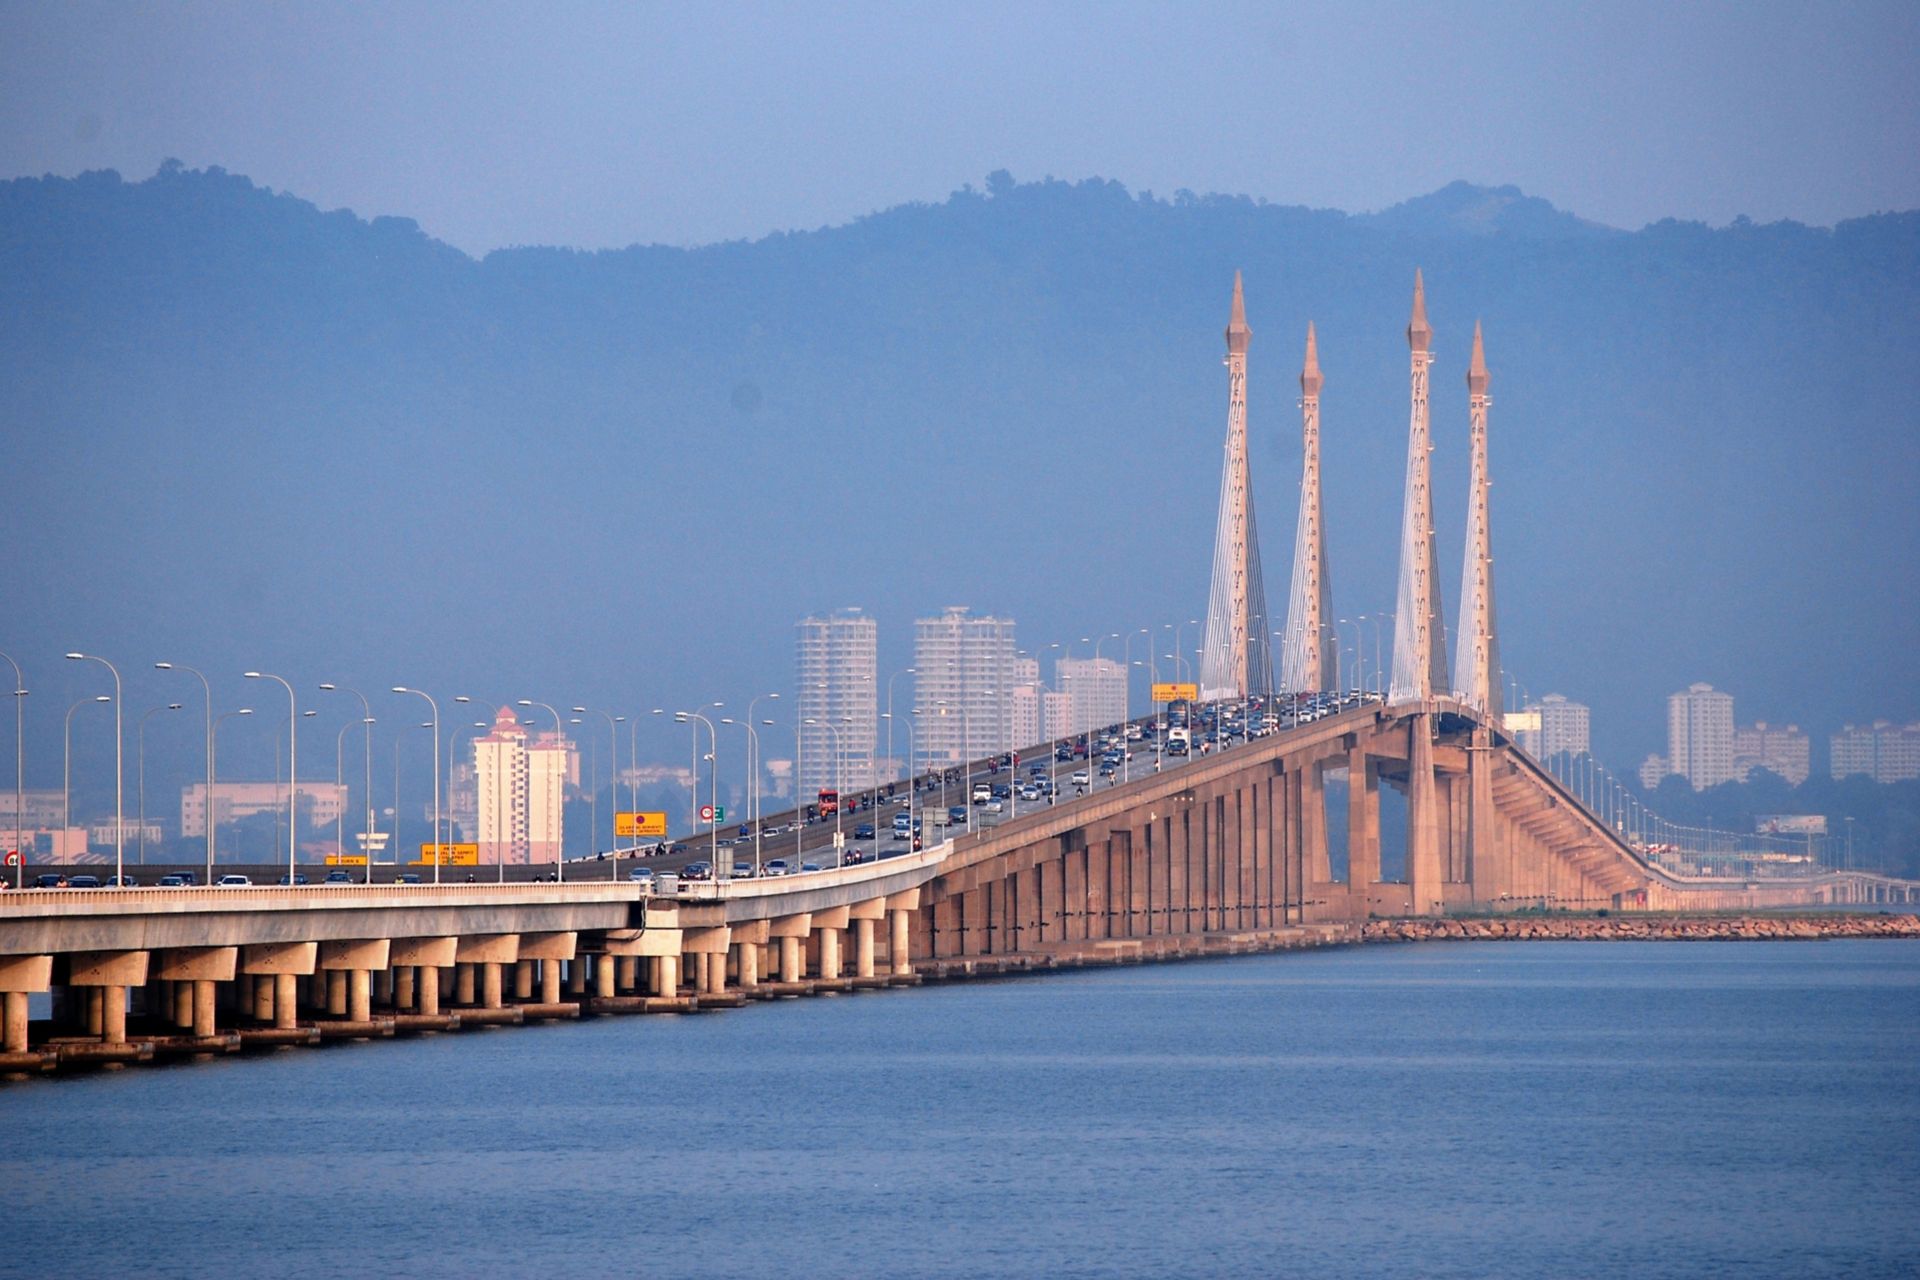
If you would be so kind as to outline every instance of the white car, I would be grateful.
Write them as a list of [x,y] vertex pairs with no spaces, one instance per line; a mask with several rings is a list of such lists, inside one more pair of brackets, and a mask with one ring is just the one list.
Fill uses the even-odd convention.
[[218,887],[244,887],[251,886],[252,882],[248,876],[241,874],[228,874],[220,877],[216,883]]
[[1073,773],[1070,780],[1072,785],[1083,787],[1089,786],[1091,781],[1089,773],[1085,770],[1080,770]]

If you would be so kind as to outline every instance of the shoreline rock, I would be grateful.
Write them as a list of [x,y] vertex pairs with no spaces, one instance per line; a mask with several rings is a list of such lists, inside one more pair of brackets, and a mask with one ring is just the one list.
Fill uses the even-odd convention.
[[1369,920],[1360,930],[1362,942],[1541,940],[1584,941],[1703,941],[1822,940],[1846,938],[1920,938],[1920,917],[1912,913],[1832,913],[1815,915],[1668,916],[1640,915],[1511,916],[1494,918]]

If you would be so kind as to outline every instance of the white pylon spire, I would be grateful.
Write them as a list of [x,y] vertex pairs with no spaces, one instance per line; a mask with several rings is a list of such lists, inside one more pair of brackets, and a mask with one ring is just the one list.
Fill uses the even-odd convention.
[[1332,631],[1331,586],[1323,538],[1321,488],[1319,395],[1324,381],[1318,364],[1316,330],[1310,321],[1301,376],[1303,463],[1299,511],[1287,619],[1282,648],[1282,688],[1291,693],[1332,691],[1336,681],[1335,640]]
[[1432,331],[1426,320],[1423,279],[1417,270],[1412,311],[1407,334],[1411,352],[1411,417],[1403,512],[1403,533],[1395,625],[1394,663],[1389,697],[1390,703],[1425,702],[1448,682],[1442,599],[1439,587],[1430,483],[1431,438],[1429,429],[1428,372]]
[[1230,698],[1268,690],[1271,666],[1267,616],[1252,498],[1246,422],[1246,354],[1251,333],[1245,321],[1242,279],[1236,270],[1226,343],[1229,378],[1229,411],[1208,611],[1199,682],[1203,699]]
[[1485,362],[1481,326],[1476,322],[1468,376],[1471,456],[1467,535],[1462,575],[1461,608],[1455,636],[1459,647],[1453,683],[1455,694],[1463,702],[1480,710],[1485,718],[1497,723],[1501,713],[1501,688],[1494,597],[1489,510],[1488,440],[1489,377]]

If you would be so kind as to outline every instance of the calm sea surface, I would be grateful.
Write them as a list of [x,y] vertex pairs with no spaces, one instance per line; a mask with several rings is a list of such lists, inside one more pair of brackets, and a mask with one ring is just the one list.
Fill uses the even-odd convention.
[[1920,942],[1448,945],[1355,948],[765,1004],[706,1016],[626,1018],[295,1052],[0,1088],[0,1273],[27,1276],[963,1276],[1911,1276],[1920,1270]]

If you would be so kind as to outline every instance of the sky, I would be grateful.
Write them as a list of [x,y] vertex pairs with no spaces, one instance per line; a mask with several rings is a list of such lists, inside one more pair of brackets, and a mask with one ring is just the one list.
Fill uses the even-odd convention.
[[1739,216],[1821,223],[1920,204],[1920,6],[1913,3],[1384,4],[1366,1],[1328,5],[993,4],[597,5],[0,4],[0,178],[112,168],[142,178],[171,156],[193,167],[217,165],[332,208],[415,217],[429,233],[476,255],[504,245],[698,244],[833,223],[909,200],[934,200],[1001,167],[1021,178],[1102,176],[1157,193],[1218,191],[1351,211],[1376,210],[1458,179],[1520,187],[1596,221],[1632,228],[1669,216],[1721,224]]

